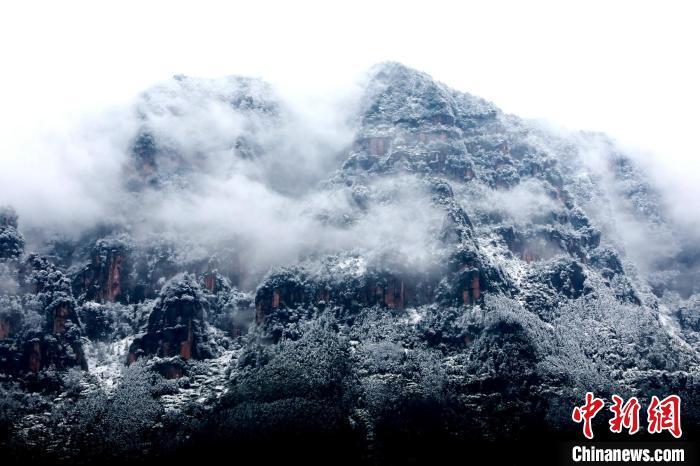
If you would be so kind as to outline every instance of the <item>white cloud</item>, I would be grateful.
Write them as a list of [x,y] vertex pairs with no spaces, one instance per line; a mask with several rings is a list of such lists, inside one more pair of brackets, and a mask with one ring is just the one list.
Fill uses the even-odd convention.
[[[317,155],[327,152],[346,137],[336,109],[351,102],[358,76],[377,61],[396,60],[427,72],[451,86],[490,99],[506,111],[529,117],[546,119],[567,127],[606,131],[626,145],[651,153],[649,162],[664,183],[687,202],[700,202],[700,183],[696,183],[700,157],[695,132],[700,96],[696,44],[700,42],[695,2],[651,3],[637,1],[423,2],[361,0],[353,2],[228,2],[128,1],[109,4],[88,1],[56,2],[19,2],[3,6],[0,15],[0,41],[3,78],[0,88],[0,164],[0,203],[11,202],[30,223],[50,211],[52,217],[75,223],[100,215],[115,188],[115,171],[128,141],[119,139],[134,122],[129,119],[110,119],[126,131],[113,131],[93,126],[76,135],[87,116],[130,102],[140,91],[174,74],[215,77],[231,74],[262,76],[303,111],[295,121],[305,129],[285,128],[289,135],[314,134],[309,154],[301,155],[293,146],[281,160],[296,167],[308,161],[309,169],[319,168]],[[219,117],[213,119],[229,128],[237,123]],[[32,172],[30,181],[16,175]],[[269,189],[263,176],[260,189]],[[67,183],[67,178],[79,179],[81,183]],[[311,169],[309,180],[319,178]]]

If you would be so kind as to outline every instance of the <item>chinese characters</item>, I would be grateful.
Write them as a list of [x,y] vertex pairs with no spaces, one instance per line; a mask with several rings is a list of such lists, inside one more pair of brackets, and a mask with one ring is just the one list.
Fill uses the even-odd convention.
[[[677,439],[682,436],[680,407],[681,401],[679,396],[671,395],[661,400],[656,396],[652,396],[647,411],[647,430],[650,435],[667,431]],[[625,402],[619,395],[612,395],[612,404],[609,409],[613,413],[613,417],[608,421],[610,431],[614,433],[620,433],[625,429],[631,436],[640,430],[639,416],[641,409],[641,404],[635,396],[630,398]],[[593,418],[604,408],[605,404],[603,399],[595,397],[592,392],[587,392],[583,406],[576,406],[572,413],[572,420],[577,423],[582,423],[583,435],[590,440],[594,437],[592,422]]]

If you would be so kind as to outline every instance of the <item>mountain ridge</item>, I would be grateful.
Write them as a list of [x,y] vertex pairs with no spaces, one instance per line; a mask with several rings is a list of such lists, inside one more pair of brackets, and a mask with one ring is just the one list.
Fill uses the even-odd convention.
[[[5,401],[2,448],[21,459],[39,444],[39,458],[90,461],[98,455],[116,458],[178,453],[201,443],[216,449],[230,443],[247,452],[263,438],[278,441],[300,429],[299,447],[328,434],[365,460],[399,459],[427,452],[432,442],[445,448],[456,438],[463,442],[574,435],[571,410],[587,391],[641,397],[682,394],[687,432],[698,423],[700,345],[698,263],[692,238],[685,238],[663,214],[663,200],[644,173],[606,136],[595,134],[560,135],[503,112],[485,100],[451,89],[420,72],[391,61],[373,68],[347,135],[308,126],[260,80],[238,77],[212,80],[178,77],[145,93],[134,105],[135,118],[121,175],[122,190],[112,195],[112,221],[43,243],[39,255],[28,253],[16,214],[9,207],[0,213],[0,374]],[[413,438],[425,452],[401,449]],[[62,432],[61,415],[74,427]]]

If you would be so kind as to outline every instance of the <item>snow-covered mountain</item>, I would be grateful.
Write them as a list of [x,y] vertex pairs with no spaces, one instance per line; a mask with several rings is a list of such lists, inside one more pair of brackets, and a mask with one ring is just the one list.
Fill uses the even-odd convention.
[[686,435],[694,435],[700,415],[700,242],[665,215],[670,200],[654,187],[653,178],[604,135],[559,131],[506,114],[484,99],[451,89],[427,75],[393,62],[374,67],[358,100],[322,118],[305,118],[261,80],[238,77],[210,80],[178,76],[142,94],[132,107],[119,161],[114,192],[99,200],[104,216],[68,230],[24,229],[13,208],[0,210],[0,441],[4,458],[86,462],[210,451],[273,456],[269,443],[310,451],[332,445],[344,461],[396,462],[474,442],[576,437],[580,427],[571,421],[571,410],[589,390],[608,400],[612,394],[640,397],[681,395]]

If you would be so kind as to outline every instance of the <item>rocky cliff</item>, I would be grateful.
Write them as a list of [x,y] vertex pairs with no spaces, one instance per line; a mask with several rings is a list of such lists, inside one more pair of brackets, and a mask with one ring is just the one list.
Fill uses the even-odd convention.
[[[232,448],[265,456],[268,442],[304,449],[323,439],[355,461],[390,462],[422,457],[436,445],[444,451],[467,442],[489,442],[548,437],[577,438],[570,411],[588,390],[608,400],[614,394],[641,398],[680,394],[687,436],[700,420],[700,339],[697,241],[681,233],[664,213],[665,200],[647,175],[604,134],[559,133],[505,113],[485,100],[448,88],[425,74],[392,62],[374,68],[350,122],[353,138],[339,150],[324,154],[322,176],[284,163],[285,147],[297,147],[291,111],[266,83],[251,79],[201,80],[180,76],[144,94],[134,107],[137,123],[123,168],[124,211],[110,223],[84,229],[74,237],[40,245],[40,255],[27,253],[18,217],[11,209],[0,210],[0,379],[4,396],[0,441],[9,455],[47,460],[117,458]],[[208,204],[193,203],[215,191],[229,192],[242,182],[276,204],[269,217],[257,203],[264,227],[233,210],[231,233],[218,234],[224,211],[201,217]],[[177,222],[138,216],[156,198],[185,195],[196,228],[179,229]],[[201,120],[208,124],[199,132],[185,130]],[[275,221],[290,212],[302,219]],[[306,188],[289,188],[295,176]]]

